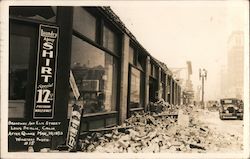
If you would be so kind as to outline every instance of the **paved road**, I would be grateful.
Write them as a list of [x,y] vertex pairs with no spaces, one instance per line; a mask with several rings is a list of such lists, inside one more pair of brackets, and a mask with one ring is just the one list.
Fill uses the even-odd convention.
[[236,138],[238,142],[236,143],[231,143],[231,148],[222,150],[221,151],[225,152],[236,151],[234,152],[242,151],[243,137],[243,120],[221,120],[219,117],[219,113],[217,112],[212,112],[205,110],[199,110],[196,117],[199,120],[206,125],[212,130],[222,135],[226,138],[232,137]]
[[219,118],[219,114],[218,112],[214,112],[204,111],[205,112],[201,112],[199,117],[201,117],[198,119],[205,123],[210,127],[215,129],[223,133],[232,133],[236,135],[242,135],[243,133],[243,120],[222,120]]

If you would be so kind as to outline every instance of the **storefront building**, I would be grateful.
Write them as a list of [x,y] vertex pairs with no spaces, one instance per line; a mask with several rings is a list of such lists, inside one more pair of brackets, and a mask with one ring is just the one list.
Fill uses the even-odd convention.
[[[10,7],[9,30],[9,124],[9,151],[23,151],[32,146],[36,152],[43,148],[57,149],[61,145],[65,145],[67,138],[69,121],[72,114],[72,108],[77,103],[83,106],[80,122],[78,135],[84,132],[95,129],[109,127],[122,124],[126,118],[139,111],[147,111],[149,102],[154,102],[161,98],[173,105],[181,104],[181,89],[177,82],[172,77],[171,72],[145,50],[112,11],[109,7]],[[80,96],[76,101],[77,91]]]

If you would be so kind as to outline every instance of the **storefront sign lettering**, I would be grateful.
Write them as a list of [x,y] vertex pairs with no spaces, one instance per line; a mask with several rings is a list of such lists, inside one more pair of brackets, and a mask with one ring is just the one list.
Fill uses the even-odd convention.
[[67,143],[66,143],[70,150],[75,149],[76,147],[77,142],[78,138],[79,128],[80,130],[80,124],[82,112],[82,107],[79,102],[78,104],[74,104],[72,107],[73,111],[72,109],[72,114],[70,119],[68,131],[67,138]]
[[54,115],[55,90],[56,82],[56,77],[57,55],[57,50],[58,42],[59,28],[54,26],[42,25],[40,25],[39,30],[39,36],[38,51],[37,58],[36,79],[34,103],[33,119],[52,119]]

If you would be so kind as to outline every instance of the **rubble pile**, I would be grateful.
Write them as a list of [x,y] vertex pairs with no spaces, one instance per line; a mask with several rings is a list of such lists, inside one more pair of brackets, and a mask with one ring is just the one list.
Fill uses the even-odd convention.
[[153,103],[152,101],[149,105],[150,112],[156,113],[160,113],[164,112],[166,114],[172,115],[177,114],[178,110],[178,107],[180,106],[175,106],[164,101],[164,99],[160,98],[162,99],[160,99],[157,101]]
[[166,116],[157,116],[155,117],[149,114],[136,114],[131,117],[125,121],[125,122],[122,126],[113,128],[110,132],[93,132],[87,135],[85,139],[80,141],[82,151],[87,152],[114,153],[140,153],[147,152],[152,153],[165,152],[196,152],[217,151],[221,148],[225,148],[233,142],[237,142],[237,138],[233,137],[224,136],[216,133],[211,130],[207,127],[198,122],[191,118],[187,126],[178,124],[177,120],[172,117]]

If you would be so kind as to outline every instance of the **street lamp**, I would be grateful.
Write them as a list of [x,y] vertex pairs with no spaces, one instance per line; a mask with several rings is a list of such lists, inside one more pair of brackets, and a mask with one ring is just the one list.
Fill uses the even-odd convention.
[[202,80],[202,107],[204,110],[204,78],[206,81],[207,77],[207,69],[206,71],[203,67],[203,69],[199,69],[199,80],[203,79]]

